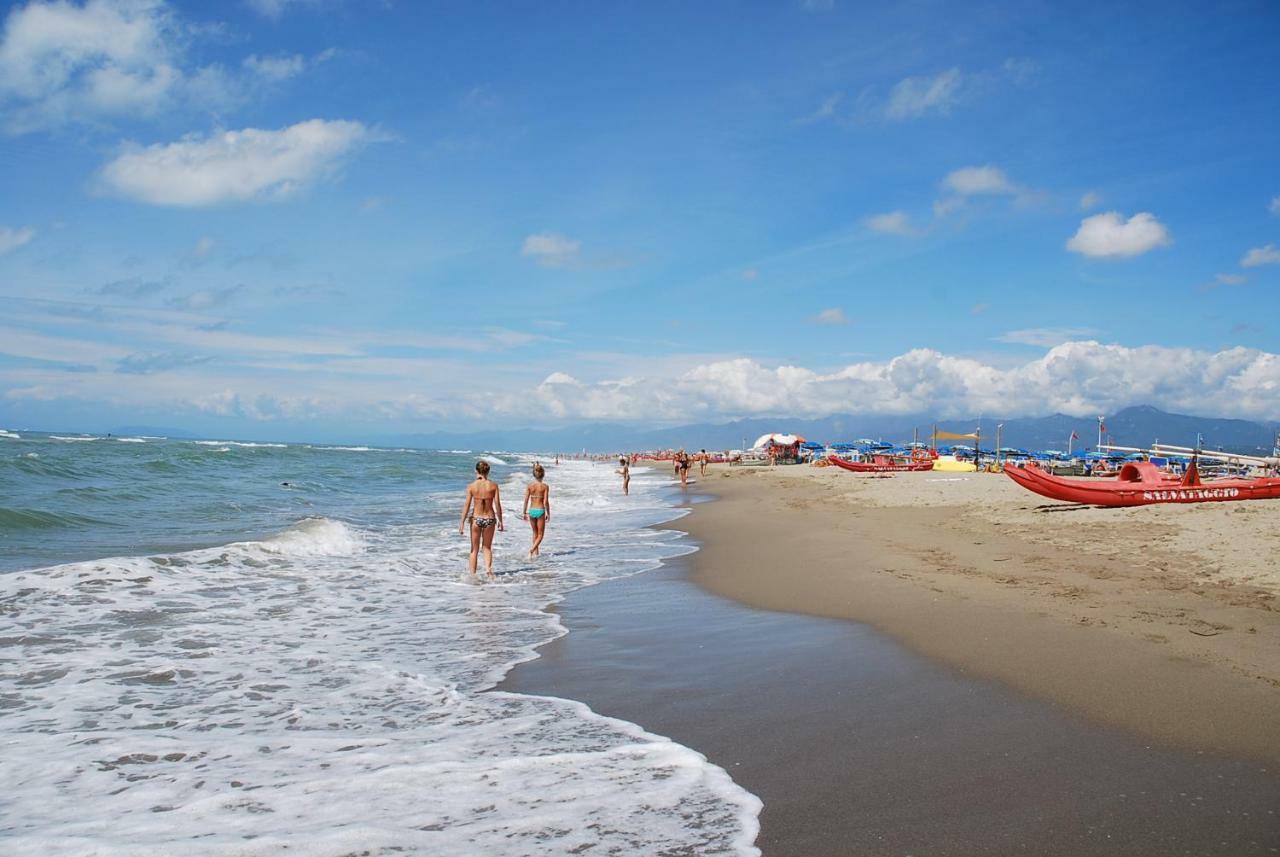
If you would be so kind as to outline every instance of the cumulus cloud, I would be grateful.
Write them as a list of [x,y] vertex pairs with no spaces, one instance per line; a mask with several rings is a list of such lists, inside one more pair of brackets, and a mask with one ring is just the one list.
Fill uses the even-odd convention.
[[706,363],[673,378],[629,378],[588,383],[561,372],[548,376],[536,391],[539,404],[559,418],[603,420],[654,419],[684,420],[771,415],[820,416],[843,412],[953,416],[981,412],[1031,416],[1062,412],[1077,415],[1103,413],[1141,402],[1174,410],[1217,413],[1263,419],[1280,418],[1280,355],[1242,347],[1216,352],[1155,346],[1129,347],[1077,341],[1055,345],[1039,359],[1006,369],[925,349],[916,349],[887,361],[856,363],[827,374],[796,366],[769,366],[744,358]]
[[951,68],[932,76],[912,76],[903,79],[892,87],[884,112],[888,118],[898,120],[920,117],[931,112],[947,114],[959,99],[963,78],[960,68]]
[[522,245],[521,255],[531,258],[539,265],[550,268],[563,268],[577,266],[581,261],[581,242],[555,233],[540,233],[527,236]]
[[0,226],[0,257],[29,243],[36,236],[36,229],[29,227],[16,228]]
[[249,56],[237,66],[197,65],[190,60],[191,47],[213,29],[184,22],[166,0],[88,0],[82,4],[61,0],[33,0],[10,11],[0,35],[0,112],[5,130],[14,134],[58,128],[73,123],[97,124],[124,117],[150,117],[175,107],[222,111],[263,89],[301,73],[309,64],[323,62],[334,55],[331,49],[308,60],[300,56]]
[[380,138],[360,122],[313,119],[278,130],[241,129],[203,137],[192,135],[174,143],[129,148],[102,168],[98,176],[104,189],[124,197],[156,205],[198,207],[260,199],[281,199],[336,171],[348,155],[363,144]]
[[823,325],[846,325],[850,323],[843,309],[841,308],[829,308],[822,310],[814,316],[811,320],[815,323]]
[[11,130],[32,130],[86,117],[155,112],[184,80],[174,48],[180,32],[167,6],[154,0],[90,0],[82,6],[64,2],[32,2],[14,9],[7,18],[0,48],[0,102],[9,107],[7,122]]
[[886,234],[911,235],[916,232],[911,223],[909,214],[901,209],[895,211],[869,216],[864,221],[866,226],[873,231]]
[[1122,258],[1136,256],[1173,243],[1168,229],[1151,214],[1146,212],[1135,214],[1126,221],[1121,213],[1112,211],[1083,219],[1077,233],[1065,244],[1068,250],[1093,258]]
[[1241,260],[1240,265],[1247,268],[1280,263],[1280,249],[1270,243],[1262,247],[1250,249]]

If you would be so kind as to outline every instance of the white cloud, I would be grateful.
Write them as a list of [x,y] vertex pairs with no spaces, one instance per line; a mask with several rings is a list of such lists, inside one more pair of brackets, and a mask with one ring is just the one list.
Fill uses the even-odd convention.
[[1240,265],[1247,268],[1280,263],[1280,249],[1270,243],[1262,247],[1252,248],[1241,260]]
[[1201,290],[1210,290],[1225,286],[1243,285],[1247,281],[1247,277],[1243,275],[1237,274],[1217,273],[1212,281],[1201,286]]
[[581,242],[553,233],[540,233],[527,236],[523,242],[521,254],[531,258],[543,267],[556,268],[572,267],[580,264]]
[[196,207],[266,198],[280,199],[325,176],[332,174],[352,151],[364,143],[381,138],[359,122],[313,119],[279,130],[244,129],[203,137],[192,135],[174,143],[130,148],[101,169],[99,176],[102,187],[121,196],[156,205]]
[[757,279],[759,275],[759,272],[757,268],[746,268],[741,273],[742,279],[749,281],[753,281]]
[[89,117],[155,112],[183,81],[176,50],[180,30],[165,4],[156,0],[90,0],[82,6],[64,2],[32,2],[14,9],[7,18],[0,48],[0,102],[10,107],[7,123],[12,130],[29,130]]
[[0,257],[23,246],[31,241],[36,236],[36,229],[29,227],[16,228],[0,226]]
[[817,109],[812,113],[798,120],[798,124],[805,124],[823,121],[835,117],[837,108],[844,97],[844,92],[836,92],[825,98]]
[[301,56],[248,56],[236,68],[215,64],[198,66],[189,59],[193,44],[215,28],[184,22],[166,0],[87,0],[82,5],[68,0],[33,0],[10,11],[0,35],[0,111],[5,129],[13,134],[52,129],[75,123],[98,123],[124,117],[150,117],[175,107],[216,112],[231,107],[264,88],[301,73],[309,63],[320,63],[334,56],[332,48],[308,60]]
[[1101,202],[1101,197],[1096,191],[1088,191],[1081,196],[1079,203],[1079,207],[1081,211],[1087,211],[1096,207]]
[[823,325],[846,325],[850,322],[842,308],[829,308],[820,311],[812,318],[812,322]]
[[887,117],[891,119],[917,118],[931,112],[947,114],[958,100],[963,80],[963,74],[959,68],[951,68],[933,76],[915,76],[904,78],[892,87],[885,110]]
[[867,217],[864,222],[869,229],[880,233],[902,235],[911,235],[916,232],[911,223],[908,213],[902,210],[895,211],[879,214]]
[[995,338],[998,341],[1013,344],[1020,344],[1048,348],[1052,348],[1065,342],[1087,338],[1096,334],[1095,330],[1088,328],[1032,328],[1010,331]]
[[320,0],[246,0],[247,5],[259,14],[272,19],[278,19],[291,8],[303,5],[316,6]]
[[991,165],[960,168],[948,174],[943,181],[944,188],[961,196],[982,195],[1005,195],[1018,193],[1020,189],[1010,181],[1002,170]]
[[1119,212],[1107,212],[1083,219],[1078,231],[1066,244],[1068,250],[1093,258],[1122,258],[1136,256],[1173,243],[1167,228],[1151,214],[1146,212],[1135,214],[1126,221]]
[[1270,212],[1274,214],[1280,214],[1280,195],[1276,195],[1271,201],[1269,208]]
[[629,419],[695,421],[703,418],[771,415],[816,416],[847,412],[894,414],[930,413],[945,416],[982,412],[1032,416],[1061,412],[1078,415],[1110,412],[1131,404],[1147,403],[1170,409],[1266,419],[1280,418],[1280,355],[1240,347],[1216,353],[1151,345],[1133,348],[1087,341],[1058,344],[1038,359],[1008,369],[920,348],[886,361],[857,363],[827,374],[796,366],[769,367],[745,358],[705,363],[674,378],[629,378],[588,383],[557,372],[537,388],[538,403],[562,419]]
[[282,81],[301,74],[306,66],[306,60],[301,54],[258,57],[257,55],[250,55],[243,60],[242,64],[245,69],[262,78],[272,81]]
[[193,248],[192,255],[197,258],[203,258],[209,255],[217,244],[212,238],[203,235],[196,243],[195,247]]

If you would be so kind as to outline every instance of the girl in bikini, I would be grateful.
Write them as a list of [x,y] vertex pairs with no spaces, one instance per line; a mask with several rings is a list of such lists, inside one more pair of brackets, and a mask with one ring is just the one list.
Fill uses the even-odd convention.
[[629,495],[629,485],[630,475],[629,462],[627,457],[624,456],[619,458],[619,462],[620,468],[615,472],[622,476],[623,491],[624,496]]
[[498,484],[488,479],[490,467],[488,461],[480,460],[474,465],[478,477],[468,486],[458,533],[463,534],[467,520],[471,522],[469,570],[473,576],[477,573],[478,555],[482,546],[485,554],[486,571],[489,578],[494,579],[492,548],[495,531],[504,530],[503,517]]
[[541,464],[535,463],[531,469],[535,480],[527,485],[522,516],[530,522],[532,533],[532,542],[529,554],[530,559],[538,557],[540,552],[540,546],[544,538],[546,525],[550,518],[549,486],[544,483],[545,470]]

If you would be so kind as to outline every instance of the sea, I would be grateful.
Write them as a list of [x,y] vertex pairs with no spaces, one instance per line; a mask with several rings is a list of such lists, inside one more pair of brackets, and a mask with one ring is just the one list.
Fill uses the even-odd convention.
[[[753,855],[761,802],[697,752],[571,700],[494,691],[509,670],[567,631],[550,608],[576,589],[649,570],[691,549],[676,532],[651,527],[682,515],[666,474],[637,468],[628,498],[608,465],[519,453],[36,433],[0,431],[0,852],[14,854],[183,855],[669,855]],[[508,529],[496,537],[496,582],[466,574],[467,540],[458,533],[462,495],[481,457],[502,489]],[[546,465],[553,513],[540,560],[526,559],[530,529],[517,516],[533,461]]]

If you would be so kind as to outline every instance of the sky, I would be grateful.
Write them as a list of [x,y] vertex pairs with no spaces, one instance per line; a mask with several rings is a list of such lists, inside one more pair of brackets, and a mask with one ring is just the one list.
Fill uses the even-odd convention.
[[1134,403],[1218,416],[1280,420],[1280,8],[1274,3],[855,3],[844,0],[671,3],[421,3],[404,0],[233,0],[213,4],[154,0],[34,0],[0,7],[0,427],[94,431],[129,423],[253,437],[300,438],[615,421],[651,425],[837,413],[1020,416],[1105,414]]

